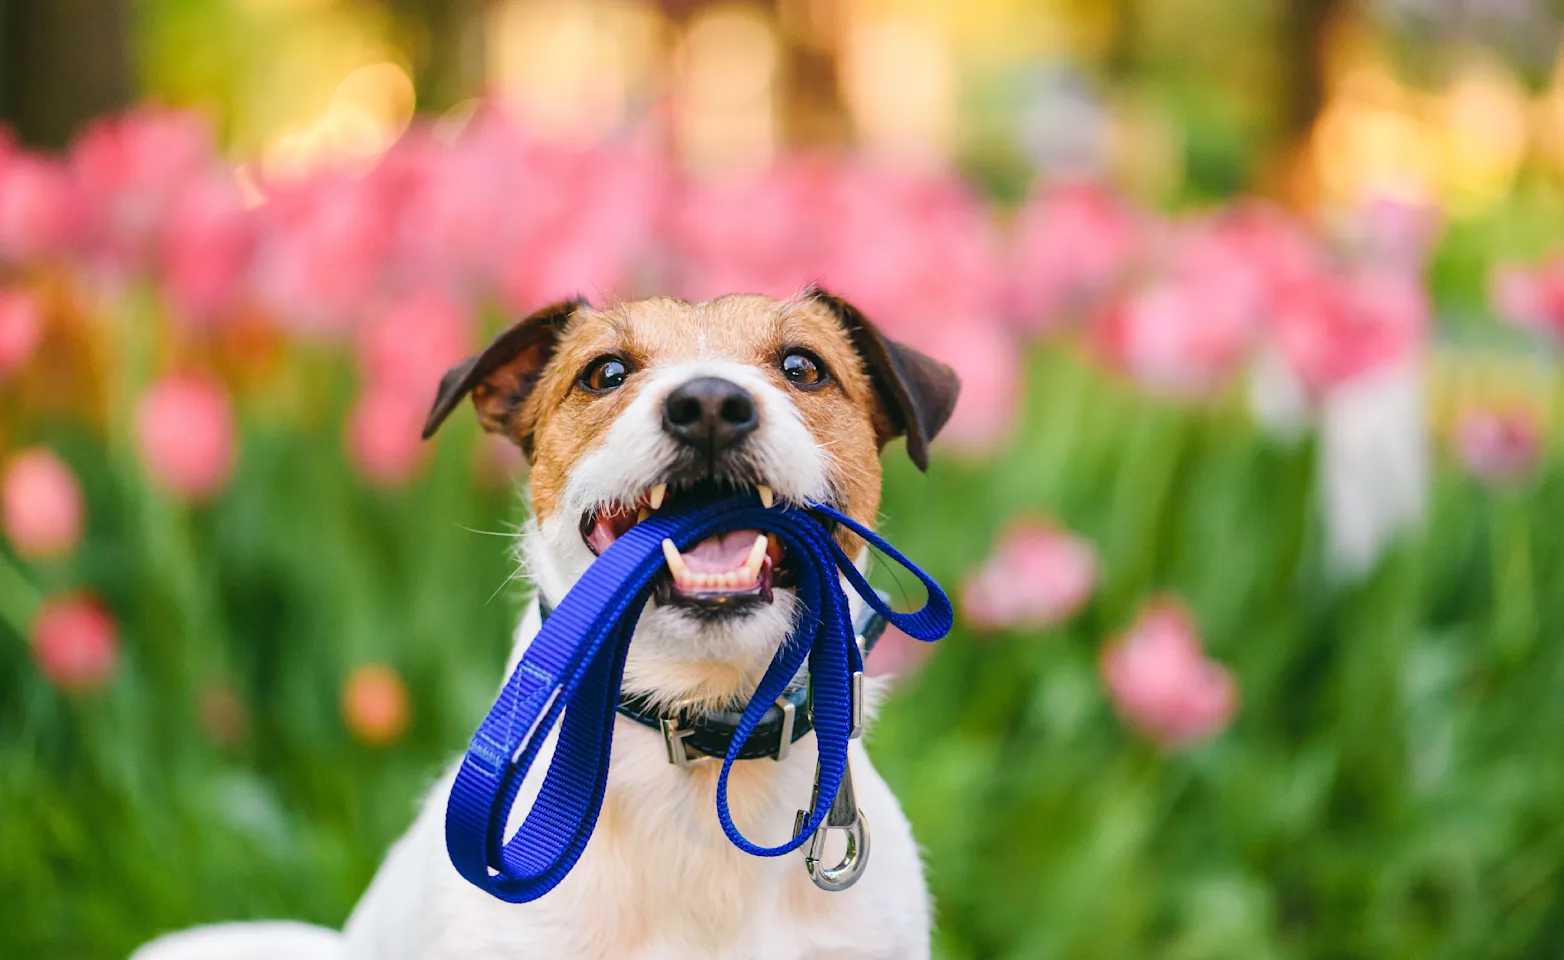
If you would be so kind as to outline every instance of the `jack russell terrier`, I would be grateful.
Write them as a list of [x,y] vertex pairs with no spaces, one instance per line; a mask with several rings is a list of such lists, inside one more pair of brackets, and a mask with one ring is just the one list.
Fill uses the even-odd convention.
[[[708,498],[736,488],[754,490],[763,502],[825,502],[867,527],[876,521],[881,491],[880,450],[901,435],[913,462],[926,469],[928,444],[951,414],[961,384],[949,367],[885,337],[849,303],[813,289],[788,301],[739,294],[700,304],[652,298],[598,310],[580,302],[558,303],[526,317],[443,378],[425,430],[427,438],[469,394],[482,427],[518,443],[530,462],[531,511],[520,553],[537,591],[517,627],[509,674],[552,607],[613,540],[670,498]],[[430,791],[413,826],[393,848],[342,932],[286,923],[245,923],[203,928],[163,938],[141,949],[132,960],[462,960],[755,958],[921,958],[929,956],[930,908],[919,852],[902,810],[857,740],[849,750],[856,805],[874,828],[874,858],[859,882],[840,893],[818,889],[796,856],[758,858],[740,851],[726,838],[712,810],[719,763],[700,763],[700,740],[673,740],[623,711],[616,718],[606,793],[595,830],[578,863],[556,889],[531,903],[504,903],[461,879],[448,858],[443,825],[454,768]],[[775,537],[735,530],[668,553],[668,571],[637,622],[623,676],[623,697],[643,714],[709,730],[747,701],[793,624],[798,602],[790,584],[789,558]],[[735,763],[728,792],[735,823],[756,842],[785,843],[814,779],[813,734],[793,749],[776,733],[771,757]],[[833,535],[862,569],[869,551],[857,537],[840,527]],[[527,778],[510,817],[513,831],[536,795],[538,777]],[[549,740],[536,765],[546,769],[554,746]]]

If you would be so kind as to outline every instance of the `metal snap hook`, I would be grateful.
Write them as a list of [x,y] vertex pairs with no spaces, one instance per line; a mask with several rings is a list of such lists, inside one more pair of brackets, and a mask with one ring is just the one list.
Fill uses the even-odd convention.
[[[836,892],[848,889],[861,877],[867,865],[870,851],[870,837],[867,822],[858,809],[855,800],[849,764],[844,770],[840,787],[824,821],[811,838],[805,849],[805,868],[812,882],[821,889]],[[829,830],[843,830],[846,835],[846,850],[841,861],[833,866],[822,866],[827,834]],[[802,832],[810,818],[810,811],[799,810],[795,819],[795,837]],[[819,797],[820,768],[817,761],[813,798],[810,805],[812,810]]]

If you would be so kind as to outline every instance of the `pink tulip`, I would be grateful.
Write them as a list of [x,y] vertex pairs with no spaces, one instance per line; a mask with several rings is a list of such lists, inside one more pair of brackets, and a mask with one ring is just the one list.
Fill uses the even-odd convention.
[[1471,475],[1486,483],[1500,485],[1517,481],[1531,475],[1537,467],[1543,444],[1543,428],[1537,413],[1525,407],[1517,406],[1510,408],[1477,408],[1466,411],[1460,416],[1455,429],[1455,445],[1461,460]]
[[1009,311],[1025,329],[1045,330],[1065,316],[1086,309],[1127,274],[1141,251],[1144,233],[1139,216],[1101,184],[1086,180],[1042,185],[1024,205],[1016,218]]
[[1316,396],[1343,382],[1393,366],[1413,356],[1420,350],[1427,331],[1430,308],[1425,290],[1416,278],[1400,271],[1360,270],[1341,273],[1317,273],[1309,282],[1296,285],[1277,305],[1271,326],[1282,353],[1309,392]]
[[71,551],[80,539],[84,514],[82,493],[73,472],[54,454],[43,448],[28,448],[13,455],[6,465],[0,488],[5,532],[20,555],[37,559],[58,557]]
[[272,311],[280,325],[297,333],[314,336],[338,336],[348,331],[365,303],[369,302],[381,283],[389,248],[391,212],[368,182],[342,173],[324,172],[306,181],[279,186],[260,210],[259,235],[252,263],[252,285],[261,303]]
[[182,500],[199,501],[210,499],[222,489],[233,470],[236,444],[234,414],[228,394],[222,383],[202,373],[186,372],[167,375],[153,385],[142,397],[136,409],[136,430],[142,457],[156,485]]
[[422,395],[413,395],[401,388],[371,385],[359,398],[349,416],[347,444],[355,466],[364,477],[378,486],[393,487],[406,482],[417,472],[426,451],[420,436],[429,398]]
[[880,676],[905,680],[916,674],[934,651],[933,644],[914,639],[895,627],[888,626],[864,663],[866,672],[869,676]]
[[431,400],[443,374],[472,350],[471,323],[462,306],[446,295],[426,291],[395,298],[361,325],[359,339],[359,367],[367,381]]
[[1494,308],[1502,318],[1518,327],[1553,338],[1564,337],[1564,256],[1559,256],[1531,268],[1511,264],[1496,268],[1490,283],[1490,295]]
[[207,123],[196,114],[144,107],[121,115],[101,118],[90,124],[71,147],[69,164],[85,215],[86,243],[99,263],[114,272],[140,268],[156,252],[170,204],[192,178],[209,175],[217,163]]
[[1175,397],[1198,397],[1212,394],[1226,385],[1247,356],[1254,327],[1252,315],[1240,305],[1223,304],[1191,279],[1166,279],[1134,291],[1111,307],[1099,320],[1098,334],[1111,361],[1152,392]]
[[66,693],[89,693],[102,689],[111,678],[118,656],[118,638],[114,620],[94,598],[78,594],[51,598],[43,604],[33,623],[31,640],[34,657],[43,676]]
[[42,339],[44,326],[42,306],[35,295],[29,291],[17,288],[0,288],[0,379],[8,376],[24,366],[33,355]]
[[0,143],[0,263],[32,264],[60,253],[71,238],[77,223],[78,209],[68,173],[58,162],[21,151]]
[[1237,707],[1237,688],[1228,670],[1204,656],[1191,617],[1179,602],[1158,599],[1147,606],[1126,635],[1103,650],[1099,667],[1117,709],[1126,720],[1165,748],[1178,748],[1212,736],[1227,727]]
[[961,586],[961,607],[966,618],[979,628],[995,630],[1016,628],[1041,629],[1069,620],[1089,600],[1095,588],[1098,566],[1096,551],[1091,544],[1046,521],[1023,521],[1007,531],[992,554]]
[[406,729],[409,721],[409,695],[400,674],[390,667],[376,664],[357,667],[350,674],[344,686],[342,696],[342,712],[346,725],[355,738],[368,745],[378,747],[389,745],[399,739]]
[[178,316],[188,322],[205,322],[220,318],[234,308],[247,273],[254,239],[254,220],[244,208],[236,184],[227,172],[194,177],[176,189],[170,197],[159,250],[159,264],[164,288]]

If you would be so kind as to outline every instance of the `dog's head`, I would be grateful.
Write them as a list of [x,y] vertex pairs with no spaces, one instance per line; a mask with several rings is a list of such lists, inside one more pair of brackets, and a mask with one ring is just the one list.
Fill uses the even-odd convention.
[[[428,438],[469,393],[483,427],[517,443],[529,459],[533,513],[523,548],[529,572],[546,598],[556,604],[597,555],[649,511],[680,498],[710,499],[744,488],[790,503],[823,502],[872,527],[880,500],[879,450],[902,435],[912,460],[926,469],[928,443],[948,420],[960,385],[950,368],[884,336],[849,303],[815,290],[788,301],[739,294],[700,304],[654,298],[597,310],[582,302],[556,303],[521,320],[443,378],[424,432]],[[751,531],[732,531],[673,555],[639,623],[626,670],[625,689],[672,699],[726,700],[750,691],[794,621],[791,559],[775,540]],[[863,546],[842,529],[836,534],[851,556]]]

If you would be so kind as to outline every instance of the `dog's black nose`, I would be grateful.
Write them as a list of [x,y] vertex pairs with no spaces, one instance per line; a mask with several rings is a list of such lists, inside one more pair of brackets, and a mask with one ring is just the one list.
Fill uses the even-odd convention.
[[712,456],[730,446],[754,430],[759,422],[755,402],[750,393],[729,380],[713,377],[693,379],[673,390],[664,402],[663,425],[666,432],[679,441]]

